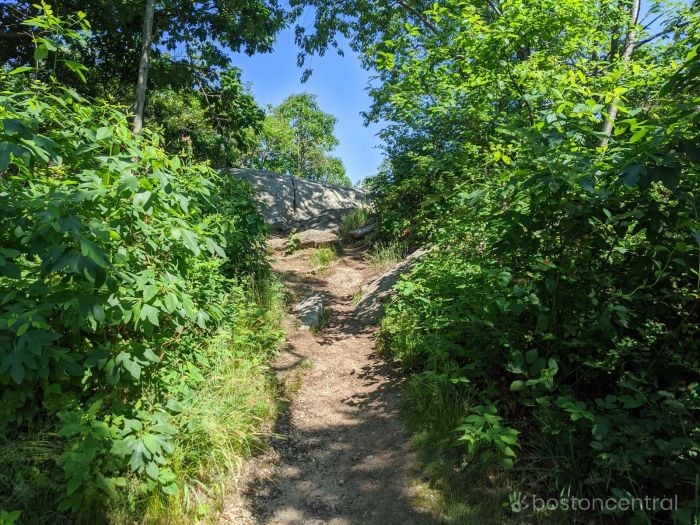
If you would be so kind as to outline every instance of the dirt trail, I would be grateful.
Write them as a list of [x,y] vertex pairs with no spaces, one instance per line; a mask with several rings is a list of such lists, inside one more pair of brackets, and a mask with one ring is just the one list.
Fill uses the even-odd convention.
[[411,507],[415,460],[399,419],[397,407],[401,396],[401,379],[387,363],[374,353],[374,327],[364,326],[355,319],[354,297],[373,276],[359,250],[346,249],[345,253],[322,275],[312,273],[307,251],[288,256],[276,255],[274,267],[297,298],[319,290],[326,294],[329,317],[326,325],[316,335],[301,327],[291,315],[287,320],[287,345],[274,366],[280,380],[290,394],[291,404],[277,421],[270,451],[249,463],[239,495],[226,501],[221,523],[287,525],[433,524],[437,522],[428,511]]

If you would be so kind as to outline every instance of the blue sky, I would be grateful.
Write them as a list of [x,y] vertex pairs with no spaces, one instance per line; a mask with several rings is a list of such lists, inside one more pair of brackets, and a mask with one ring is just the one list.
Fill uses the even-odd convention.
[[365,127],[359,112],[369,110],[370,99],[365,90],[371,73],[362,69],[358,57],[348,48],[344,49],[345,56],[341,57],[332,49],[322,57],[310,57],[305,65],[313,69],[313,76],[302,85],[300,78],[303,70],[296,66],[297,47],[294,41],[294,28],[288,28],[279,33],[274,52],[267,54],[257,54],[251,57],[241,54],[233,54],[233,63],[242,69],[242,78],[249,86],[258,103],[262,106],[269,104],[277,105],[290,94],[305,91],[318,96],[319,107],[338,118],[335,133],[341,144],[333,153],[342,159],[351,180],[356,182],[375,174],[382,159],[381,151],[377,148],[382,143],[376,135],[381,128],[377,125]]

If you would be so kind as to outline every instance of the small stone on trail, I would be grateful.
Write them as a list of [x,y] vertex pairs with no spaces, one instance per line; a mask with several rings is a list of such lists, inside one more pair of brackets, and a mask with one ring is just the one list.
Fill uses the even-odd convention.
[[324,293],[317,293],[307,297],[295,307],[301,323],[308,328],[319,328],[323,314],[324,306]]

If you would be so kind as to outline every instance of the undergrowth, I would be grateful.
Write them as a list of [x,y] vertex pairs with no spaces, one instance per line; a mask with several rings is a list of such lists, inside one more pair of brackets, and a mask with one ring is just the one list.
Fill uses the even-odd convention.
[[[445,513],[464,523],[481,523],[468,513],[485,502],[484,489],[494,490],[493,516],[529,523],[666,523],[697,525],[700,518],[700,276],[700,164],[698,104],[700,62],[698,2],[685,12],[687,32],[677,33],[663,46],[642,48],[624,68],[607,70],[620,94],[619,117],[610,136],[603,133],[609,87],[596,75],[575,77],[574,71],[602,71],[612,63],[600,53],[599,40],[573,33],[591,3],[562,3],[562,18],[551,17],[550,3],[514,1],[496,22],[465,29],[460,21],[478,19],[475,5],[453,2],[435,7],[435,23],[448,19],[440,42],[465,43],[464,78],[446,66],[445,84],[469,77],[469,97],[411,116],[403,124],[422,123],[404,134],[400,124],[389,169],[372,183],[382,213],[381,230],[391,240],[410,234],[432,248],[395,287],[396,295],[381,323],[380,346],[409,373],[405,412],[434,483],[444,495]],[[429,41],[421,53],[407,45],[401,70],[432,74],[445,49],[431,55]],[[506,27],[533,35],[546,28],[552,32],[535,46],[527,38],[520,49],[500,45]],[[624,10],[606,21],[594,12],[589,20],[614,35],[619,23],[636,18]],[[502,87],[514,83],[521,106]],[[552,501],[551,509],[534,508],[534,499]],[[445,131],[447,115],[464,128]],[[533,7],[545,7],[535,31]],[[482,98],[471,91],[481,77]],[[490,474],[481,480],[473,475],[482,469]],[[403,102],[392,114],[402,118]]]
[[392,241],[388,242],[378,242],[373,245],[368,253],[367,258],[369,260],[370,266],[374,271],[380,271],[390,267],[402,260],[408,255],[408,243],[400,241]]
[[338,257],[337,253],[333,248],[325,247],[320,247],[313,250],[310,255],[310,261],[315,271],[323,273],[322,272],[326,271],[329,267]]
[[25,23],[40,30],[36,43],[37,68],[0,69],[0,408],[0,513],[6,521],[18,515],[21,523],[191,522],[215,510],[239,461],[260,446],[262,423],[274,415],[273,384],[266,365],[280,342],[281,291],[265,260],[266,227],[248,186],[189,158],[164,151],[162,138],[149,128],[134,136],[126,111],[107,100],[84,98],[43,70],[49,51],[56,53],[47,64],[65,66],[83,78],[84,67],[64,55],[83,43],[89,25],[82,14],[62,20],[43,2],[38,16]]
[[369,213],[367,209],[363,208],[359,208],[354,210],[343,216],[339,229],[340,236],[344,239],[348,238],[350,231],[363,227],[367,224],[369,217]]
[[[181,496],[175,500],[157,495],[146,502],[145,522],[190,523],[196,519],[210,519],[215,517],[223,502],[223,498],[232,488],[244,459],[264,448],[268,423],[277,416],[278,404],[275,378],[268,365],[282,340],[280,325],[284,309],[282,284],[271,278],[258,283],[250,282],[232,290],[231,307],[236,309],[238,315],[222,326],[207,345],[201,360],[207,365],[200,370],[201,376],[191,394],[184,402],[178,420],[180,427],[173,454],[177,484],[183,488]],[[122,522],[133,514],[133,509],[115,507],[112,522]]]

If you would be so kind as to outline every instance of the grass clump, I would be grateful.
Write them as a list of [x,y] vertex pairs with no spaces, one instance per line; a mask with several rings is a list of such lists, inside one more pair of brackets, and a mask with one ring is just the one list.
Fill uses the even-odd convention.
[[405,258],[408,254],[408,247],[406,243],[393,241],[395,242],[378,243],[374,245],[368,256],[371,268],[376,271],[385,269],[395,264]]
[[345,238],[349,237],[349,232],[367,224],[369,217],[369,212],[364,208],[359,208],[344,216],[340,225],[339,229],[340,237]]
[[504,470],[472,461],[465,454],[463,449],[454,446],[455,428],[461,423],[464,413],[470,411],[472,399],[470,386],[460,382],[455,383],[447,376],[428,371],[412,376],[409,380],[401,410],[402,419],[413,435],[413,445],[423,466],[422,484],[414,495],[415,503],[430,509],[441,516],[445,525],[459,525],[470,523],[485,525],[504,525],[514,523],[510,514],[501,507],[509,492],[509,482]]
[[323,272],[327,270],[331,263],[337,259],[338,255],[332,248],[326,247],[321,247],[314,249],[310,256],[310,260],[316,272]]

